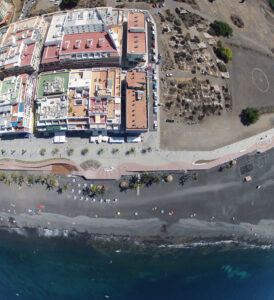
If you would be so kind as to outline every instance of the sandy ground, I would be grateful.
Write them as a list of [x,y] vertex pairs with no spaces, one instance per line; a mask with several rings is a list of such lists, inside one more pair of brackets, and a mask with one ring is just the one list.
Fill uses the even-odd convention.
[[13,15],[12,22],[15,22],[19,17],[20,16],[23,5],[23,0],[12,0],[12,2],[14,6],[14,13]]

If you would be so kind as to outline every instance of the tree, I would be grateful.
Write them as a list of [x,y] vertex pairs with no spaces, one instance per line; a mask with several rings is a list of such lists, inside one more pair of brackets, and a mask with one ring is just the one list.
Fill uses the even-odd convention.
[[51,153],[52,153],[53,156],[57,154],[59,151],[59,149],[58,148],[54,148]]
[[44,148],[42,148],[39,153],[40,153],[41,156],[44,156],[46,152],[46,149]]
[[5,173],[1,172],[0,173],[0,181],[5,181],[7,177]]
[[119,149],[117,148],[113,148],[111,152],[113,153],[111,154],[115,154],[119,152]]
[[143,184],[147,187],[151,186],[154,183],[159,183],[160,180],[158,176],[154,174],[148,173],[142,173],[140,177],[140,182]]
[[181,23],[180,19],[177,18],[174,20],[174,24],[177,26],[181,26],[182,25],[182,21]]
[[217,21],[215,20],[214,22],[210,24],[211,27],[214,31],[217,36],[231,37],[233,33],[233,29],[226,23],[221,21]]
[[218,58],[222,60],[226,63],[227,63],[232,60],[233,56],[233,53],[231,49],[227,47],[226,48],[220,40],[217,44],[217,49],[216,47],[215,52]]
[[88,152],[88,148],[85,148],[81,150],[81,153],[84,157]]
[[260,114],[259,110],[255,108],[251,107],[249,107],[243,110],[242,111],[240,116],[241,120],[244,125],[248,126],[255,123],[259,120]]
[[74,150],[73,148],[69,148],[68,150],[67,148],[67,155],[70,156],[73,154]]
[[103,154],[104,150],[105,149],[101,148],[97,151],[97,155],[99,155]]
[[98,185],[92,184],[94,185],[90,185],[89,189],[91,194],[91,196],[99,195],[103,195],[105,192],[105,186],[103,185]]
[[63,9],[68,9],[73,8],[77,5],[79,0],[62,0],[59,6],[60,6],[60,9],[65,10]]
[[16,173],[12,173],[11,176],[11,178],[15,184],[16,183],[18,182],[18,177]]
[[47,185],[47,188],[50,189],[54,188],[59,186],[59,182],[58,181],[55,177],[56,176],[48,176],[46,181]]
[[31,185],[34,183],[34,176],[33,175],[29,175],[27,178],[27,182],[30,186]]

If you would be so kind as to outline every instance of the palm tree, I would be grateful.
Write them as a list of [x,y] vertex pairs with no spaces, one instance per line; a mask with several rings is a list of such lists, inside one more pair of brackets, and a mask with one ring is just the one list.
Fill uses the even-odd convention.
[[16,173],[12,173],[11,175],[11,179],[12,179],[14,183],[17,183],[18,179],[18,177]]
[[88,152],[88,148],[85,148],[81,150],[81,153],[84,157]]
[[44,148],[42,148],[39,153],[40,153],[41,156],[44,156],[46,152],[46,149]]
[[31,185],[34,183],[34,176],[33,175],[29,175],[27,178],[27,182],[30,186]]
[[5,181],[7,177],[5,173],[1,172],[0,173],[0,181]]
[[99,155],[103,154],[104,150],[105,149],[101,148],[97,151],[97,155]]
[[68,150],[67,148],[67,155],[70,156],[73,154],[74,150],[73,148],[69,148]]
[[51,153],[53,154],[51,155],[56,155],[59,151],[59,149],[58,148],[54,148]]
[[113,153],[111,154],[115,154],[119,152],[119,149],[117,148],[113,148],[111,152]]
[[54,176],[48,176],[46,181],[47,185],[47,188],[50,189],[55,188],[59,186],[59,183],[56,177]]
[[65,193],[68,189],[68,184],[66,182],[63,186],[63,191],[65,191]]
[[23,175],[19,175],[18,178],[18,185],[21,186],[22,186],[23,182],[24,182],[24,178]]

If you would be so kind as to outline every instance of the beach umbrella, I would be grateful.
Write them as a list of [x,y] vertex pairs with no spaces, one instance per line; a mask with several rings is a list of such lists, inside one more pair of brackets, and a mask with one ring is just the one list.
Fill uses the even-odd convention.
[[126,180],[122,180],[119,185],[121,189],[127,189],[129,186],[129,182]]
[[173,181],[173,177],[170,173],[168,176],[167,175],[165,181],[168,182],[172,182]]

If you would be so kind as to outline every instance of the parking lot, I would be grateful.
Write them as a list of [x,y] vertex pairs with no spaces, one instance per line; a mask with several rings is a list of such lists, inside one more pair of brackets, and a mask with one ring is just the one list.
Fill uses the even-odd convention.
[[148,86],[148,127],[151,132],[157,130],[158,124],[158,111],[159,89],[159,81],[157,80],[158,76],[158,66],[160,61],[159,59],[157,45],[157,36],[155,24],[148,22],[147,32],[148,40],[147,42],[148,46],[148,66],[147,70]]

